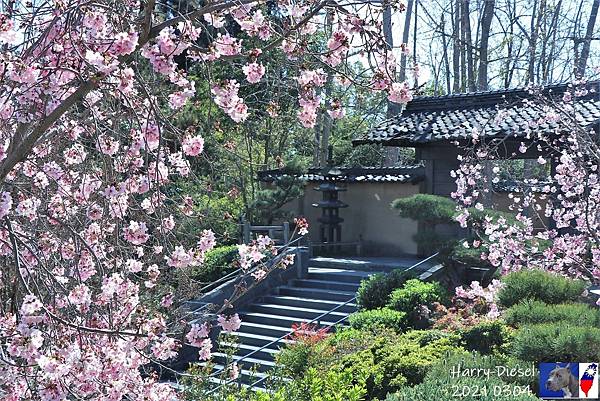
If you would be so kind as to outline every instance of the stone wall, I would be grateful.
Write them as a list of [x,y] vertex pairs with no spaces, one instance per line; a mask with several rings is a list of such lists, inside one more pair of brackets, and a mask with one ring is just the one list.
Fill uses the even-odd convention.
[[[417,231],[418,224],[414,221],[398,217],[397,213],[390,207],[391,202],[397,198],[410,196],[420,192],[419,184],[401,183],[385,183],[355,182],[342,184],[347,188],[347,192],[340,192],[339,199],[348,204],[349,208],[341,209],[340,216],[346,220],[342,224],[342,242],[349,242],[361,241],[364,254],[369,255],[386,255],[417,254],[417,247],[412,238]],[[309,234],[312,241],[319,242],[319,224],[317,220],[322,211],[311,205],[320,201],[322,194],[314,189],[319,183],[307,183],[303,196],[287,204],[284,209],[291,212],[295,215],[303,215],[308,219],[310,226]]]

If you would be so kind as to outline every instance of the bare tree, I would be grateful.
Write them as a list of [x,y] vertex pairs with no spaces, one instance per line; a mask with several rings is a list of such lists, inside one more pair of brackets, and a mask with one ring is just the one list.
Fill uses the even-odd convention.
[[453,40],[453,92],[460,92],[460,51],[461,47],[460,30],[460,0],[456,0],[454,3],[454,7],[451,6],[451,15],[453,19],[453,34],[452,32]]
[[594,0],[588,21],[586,35],[582,40],[583,44],[581,54],[578,60],[576,68],[576,75],[580,77],[584,77],[587,61],[589,56],[591,43],[593,32],[597,17],[598,11],[600,4],[600,0]]
[[484,1],[484,7],[481,22],[481,39],[479,49],[479,62],[478,75],[477,90],[488,90],[488,46],[491,25],[494,14],[495,0]]

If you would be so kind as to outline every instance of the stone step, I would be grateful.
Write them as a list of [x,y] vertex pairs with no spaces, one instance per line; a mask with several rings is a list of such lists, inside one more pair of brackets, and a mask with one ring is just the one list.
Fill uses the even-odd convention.
[[228,362],[228,355],[223,353],[218,352],[213,354],[213,359],[215,363],[221,364],[237,362],[238,363],[238,367],[247,370],[255,370],[258,372],[265,372],[270,369],[275,367],[275,362],[272,360],[262,359],[254,357],[250,357],[240,360],[244,356],[233,355]]
[[281,326],[264,321],[255,316],[251,316],[249,317],[245,314],[241,316],[242,322],[241,326],[239,331],[246,333],[272,337],[277,338],[284,336],[290,333],[291,329],[291,323],[289,327],[287,326]]
[[[246,356],[252,353],[252,357],[258,359],[263,360],[272,361],[276,358],[274,357],[279,353],[279,349],[266,348],[262,348],[262,346],[251,345],[243,343],[234,344],[234,343],[221,342],[219,345],[229,347],[235,347],[235,355],[240,356]],[[272,341],[276,339],[274,338],[269,341],[265,341],[264,345],[268,344],[271,340]]]
[[293,343],[293,341],[287,338],[281,339],[276,343],[272,343],[277,340],[281,336],[276,336],[252,333],[247,331],[239,331],[237,332],[231,333],[231,335],[237,337],[239,343],[247,346],[251,346],[262,347],[268,344],[271,344],[267,347],[272,350],[277,350],[287,344]]
[[389,272],[396,269],[406,269],[422,260],[416,257],[406,256],[407,257],[387,258],[350,258],[352,259],[329,257],[316,257],[309,260],[309,267],[328,268],[349,270],[376,273],[379,272]]
[[278,288],[279,295],[284,296],[291,296],[303,298],[345,302],[349,300],[357,294],[353,291],[337,291],[324,289],[296,287],[290,286],[283,286]]
[[309,268],[308,275],[307,279],[317,280],[342,282],[356,284],[360,284],[364,280],[371,276],[373,273],[365,272],[359,272],[351,270],[341,269]]
[[296,287],[307,288],[314,288],[330,290],[338,291],[355,292],[359,289],[359,283],[349,283],[334,281],[317,280],[309,279],[297,279],[292,281],[292,285]]
[[348,313],[338,312],[338,311],[327,313],[328,312],[327,310],[312,309],[307,307],[298,307],[278,305],[276,304],[260,303],[262,304],[254,304],[250,306],[250,311],[271,315],[286,316],[312,320],[326,313],[328,315],[323,316],[323,320],[331,320],[336,321],[344,317],[348,316]]
[[[343,304],[343,302],[319,299],[315,299],[287,296],[266,296],[261,299],[261,302],[285,306],[298,307],[304,307],[312,309],[325,310],[330,310]],[[355,303],[350,303],[340,307],[336,310],[337,312],[352,313],[356,311],[357,307]]]
[[[250,323],[259,324],[267,328],[280,330],[283,331],[291,331],[292,325],[302,323],[309,323],[312,319],[299,318],[291,316],[272,315],[263,313],[248,312],[250,313],[245,313],[242,319]],[[334,324],[334,322],[338,320],[332,317],[325,317],[325,319],[321,322],[320,327],[328,326]]]

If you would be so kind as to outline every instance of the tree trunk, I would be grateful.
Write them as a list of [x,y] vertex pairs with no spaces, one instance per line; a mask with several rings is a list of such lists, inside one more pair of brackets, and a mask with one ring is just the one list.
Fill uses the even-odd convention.
[[[389,2],[387,2],[383,14],[383,31],[386,44],[388,50],[392,50],[394,46],[392,24],[391,18],[392,16],[392,10]],[[390,166],[394,165],[398,155],[398,149],[395,147],[386,147],[384,155],[383,162],[385,166]],[[386,116],[388,119],[401,113],[401,108],[399,104],[387,100],[387,105]],[[400,70],[400,81],[404,81],[405,65],[401,65]]]
[[[408,43],[410,31],[410,26],[413,6],[414,0],[408,0],[406,7],[404,25],[402,38],[402,42],[408,46]],[[400,62],[400,81],[406,80],[407,55],[401,53]]]
[[456,0],[454,3],[455,6],[451,13],[453,20],[453,92],[456,93],[460,92],[460,17],[459,19],[460,11],[460,0]]
[[590,48],[593,32],[597,17],[600,4],[600,0],[594,0],[590,14],[587,26],[586,35],[583,41],[582,51],[577,64],[576,75],[579,77],[583,77],[585,72],[588,57],[589,57]]
[[531,21],[531,34],[529,44],[529,58],[528,62],[527,83],[535,83],[535,66],[536,62],[537,42],[541,19],[544,17],[546,0],[542,0],[540,4],[539,11],[536,12],[538,3],[534,1],[534,6]]
[[[414,16],[413,39],[413,57],[415,66],[416,66],[418,62],[417,57],[417,41],[418,37],[417,33],[418,21],[417,15],[418,11],[418,0],[415,0],[414,9]],[[418,77],[416,73],[414,76],[414,87],[417,88],[419,84],[418,83]]]
[[464,34],[465,32],[465,41],[464,45],[466,54],[467,82],[469,92],[473,92],[476,90],[475,83],[475,79],[474,75],[475,71],[473,57],[473,47],[471,35],[470,8],[469,0],[463,0],[461,18]]
[[551,72],[553,67],[554,61],[554,53],[556,46],[556,38],[558,30],[558,17],[559,17],[562,4],[562,0],[560,0],[555,8],[550,28],[548,35],[548,39],[552,37],[550,41],[550,47],[548,53],[546,62],[544,64],[544,69],[542,73],[542,82],[545,84],[552,82],[552,76]]
[[[386,44],[388,50],[392,50],[394,46],[393,40],[392,25],[391,19],[392,13],[391,7],[388,2],[385,8],[383,14],[383,29],[384,37]],[[400,110],[399,104],[393,102],[387,101],[387,117],[389,118],[393,116],[399,114]],[[405,68],[401,67],[401,71]]]
[[495,0],[486,0],[484,6],[481,25],[480,58],[478,72],[478,79],[477,90],[488,90],[488,44],[491,24],[494,13]]
[[467,88],[467,72],[466,55],[467,51],[466,44],[466,27],[463,21],[462,15],[464,15],[465,4],[465,0],[459,0],[459,7],[458,7],[460,27],[460,54],[461,88],[461,92],[466,92]]
[[451,93],[451,79],[450,66],[448,54],[448,47],[446,38],[444,13],[442,13],[441,18],[441,34],[442,38],[443,58],[445,72],[446,84],[446,94]]

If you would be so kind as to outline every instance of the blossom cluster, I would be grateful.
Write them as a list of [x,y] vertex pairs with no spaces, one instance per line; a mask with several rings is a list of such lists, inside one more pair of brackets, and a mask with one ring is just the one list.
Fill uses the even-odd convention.
[[[0,294],[15,294],[0,301],[0,397],[7,400],[116,399],[164,401],[177,399],[172,388],[142,373],[144,365],[165,363],[176,355],[181,344],[172,333],[182,331],[181,324],[168,316],[181,301],[167,287],[170,280],[189,269],[202,264],[206,253],[216,245],[216,234],[209,230],[184,236],[188,223],[197,219],[193,197],[172,191],[174,181],[193,178],[192,159],[203,154],[208,133],[195,126],[185,129],[175,125],[173,116],[196,103],[208,87],[214,103],[236,123],[244,123],[251,113],[245,100],[265,81],[266,68],[259,49],[281,48],[291,62],[303,61],[320,35],[315,35],[325,6],[333,21],[322,61],[344,72],[338,78],[346,81],[344,63],[356,37],[365,49],[377,49],[378,31],[375,17],[371,22],[333,4],[309,1],[264,3],[230,2],[191,6],[192,10],[175,15],[165,13],[163,5],[137,0],[97,0],[93,2],[50,2],[42,7],[33,2],[24,2],[7,14],[0,14],[0,40],[2,59],[0,82],[0,257],[4,266],[0,283]],[[308,65],[297,77],[301,104],[300,121],[306,126],[314,125],[321,100],[316,92],[325,85],[327,74]],[[259,238],[256,243],[239,249],[244,269],[276,253],[270,239]],[[187,66],[193,62],[209,71],[239,69],[245,75],[244,86],[232,77],[215,83],[210,72],[200,78],[188,76]],[[204,326],[192,327],[185,340],[200,349],[200,359],[208,359],[212,348]],[[233,316],[218,321],[225,332],[239,328],[239,319]],[[334,119],[343,116],[342,103],[332,102],[330,113]],[[277,19],[265,11],[272,6],[278,8]],[[259,268],[253,274],[258,281],[267,272]],[[284,255],[282,264],[293,263],[293,255]],[[245,36],[231,30],[232,20]]]
[[[537,163],[544,167],[549,159],[554,167],[546,179],[516,179],[520,189],[508,195],[509,209],[515,213],[515,220],[487,217],[482,220],[479,228],[487,243],[487,250],[482,255],[491,265],[500,267],[503,272],[524,269],[536,268],[597,282],[600,275],[600,259],[596,256],[600,247],[596,233],[600,225],[598,203],[600,199],[600,191],[598,171],[600,164],[588,133],[586,129],[571,123],[577,112],[575,105],[580,97],[588,93],[584,82],[581,87],[577,82],[572,90],[567,90],[560,101],[554,103],[542,96],[527,101],[527,105],[538,113],[527,126],[525,139],[529,143],[521,142],[515,157],[519,158],[521,154],[538,152]],[[460,167],[452,173],[457,183],[457,189],[452,195],[463,207],[456,220],[465,228],[472,223],[470,206],[483,211],[483,199],[490,196],[493,184],[499,182],[502,171],[497,166],[489,169],[490,160],[496,159],[504,151],[492,143],[483,141],[480,134],[474,131],[472,149],[467,149],[460,161]],[[550,136],[540,133],[536,128],[544,124],[556,127],[556,135]],[[501,110],[492,123],[499,124],[511,111]]]
[[496,303],[497,295],[503,284],[498,280],[494,280],[486,287],[484,289],[478,281],[471,282],[470,286],[466,288],[460,286],[455,289],[455,296],[474,303],[484,303],[487,308],[486,316],[491,319],[494,319],[500,316],[498,305]]

